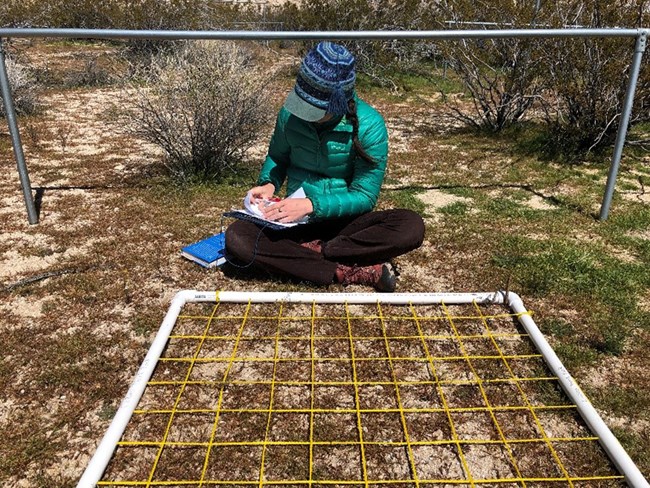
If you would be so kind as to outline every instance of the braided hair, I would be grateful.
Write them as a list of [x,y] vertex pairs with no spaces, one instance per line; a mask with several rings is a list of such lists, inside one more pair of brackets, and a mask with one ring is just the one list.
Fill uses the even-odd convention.
[[358,121],[356,102],[354,98],[353,98],[348,101],[348,110],[346,116],[347,120],[352,124],[353,130],[353,147],[357,155],[370,164],[375,165],[376,161],[372,157],[366,153],[361,144],[358,137],[359,125],[359,119]]

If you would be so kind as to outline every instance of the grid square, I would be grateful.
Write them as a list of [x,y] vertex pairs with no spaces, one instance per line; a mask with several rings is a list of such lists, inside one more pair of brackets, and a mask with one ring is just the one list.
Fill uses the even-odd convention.
[[[245,325],[243,316],[241,316],[242,310],[237,311],[233,309],[231,313],[234,315],[228,316],[224,315],[224,310],[220,310],[216,318],[211,321],[208,331],[208,336],[221,337],[232,337],[233,339],[238,336],[243,326]],[[203,325],[204,326],[207,322],[207,318]]]
[[378,338],[383,337],[384,334],[381,322],[378,318],[365,317],[363,318],[352,318],[350,321],[350,326],[353,338]]
[[547,410],[537,410],[536,414],[539,421],[548,438],[564,438],[589,437],[592,435],[589,431],[576,410],[572,409],[569,410]]
[[309,465],[309,446],[293,445],[270,445],[266,447],[264,455],[264,479],[268,481],[278,482],[285,481],[289,483],[293,481],[308,480],[310,472]]
[[121,480],[138,481],[147,481],[159,448],[157,447],[129,446],[118,446],[115,451],[104,473],[103,479],[107,481],[117,481]]
[[418,339],[412,339],[391,339],[388,341],[389,345],[389,349],[392,357],[395,359],[421,358],[426,357],[422,345],[422,341]]
[[559,466],[553,456],[548,445],[542,442],[532,443],[511,444],[511,450],[523,477],[528,478],[545,478],[562,477],[564,476]]
[[426,345],[429,357],[434,359],[438,358],[442,359],[456,357],[464,357],[459,345],[458,341],[449,337],[447,338],[426,339]]
[[311,358],[311,346],[309,340],[298,340],[300,339],[290,340],[284,339],[278,341],[278,358],[283,359],[307,359]]
[[235,340],[215,339],[205,339],[196,358],[207,359],[205,358],[224,359],[229,359],[233,354],[235,346]]
[[483,380],[502,379],[512,378],[512,376],[503,360],[499,359],[472,359],[471,364],[479,378]]
[[[457,334],[462,337],[480,335],[486,334],[485,326],[481,319],[475,318],[469,318],[472,316],[468,315],[467,318],[451,318],[451,322],[452,322],[456,329]],[[471,313],[475,314],[477,312],[473,311]]]
[[178,409],[185,410],[214,410],[217,408],[219,399],[220,391],[219,387],[214,385],[193,384],[189,384],[184,387],[178,406]]
[[367,445],[365,451],[367,466],[367,475],[370,480],[399,480],[404,481],[413,480],[414,478],[411,472],[407,449],[404,445],[399,447],[376,445]]
[[466,408],[487,407],[482,396],[480,389],[477,385],[469,384],[465,385],[444,385],[440,387],[443,392],[449,408]]
[[452,438],[449,420],[445,412],[419,412],[415,413],[404,413],[410,440],[412,442],[430,442],[448,440]]
[[490,357],[499,357],[499,352],[492,341],[488,337],[484,338],[464,338],[462,342],[465,353],[473,359],[476,357],[478,358],[487,356]]
[[266,427],[269,413],[234,412],[221,412],[219,418],[215,438],[215,442],[239,442],[248,443],[264,441],[266,433]]
[[411,382],[432,381],[434,378],[430,371],[428,362],[424,360],[420,361],[402,360],[395,360],[392,362],[393,366],[393,371],[398,382]]
[[353,375],[352,362],[348,360],[319,360],[315,362],[314,370],[316,382],[338,382],[336,383],[347,382],[352,383],[353,379]]
[[174,415],[166,441],[172,443],[176,442],[193,443],[208,442],[212,432],[215,418],[215,414],[188,414],[178,413]]
[[437,361],[435,364],[437,377],[441,383],[448,382],[456,382],[460,381],[469,382],[476,382],[476,376],[473,372],[470,366],[466,360],[450,360],[446,361]]
[[610,475],[615,468],[597,441],[577,441],[573,442],[553,442],[552,444],[562,464],[568,472],[570,476],[577,477],[591,477],[606,476]]
[[243,482],[258,481],[261,467],[262,447],[258,446],[239,445],[235,446],[221,446],[217,445],[212,447],[209,455],[205,478],[211,480],[232,482],[235,481]]
[[166,446],[162,452],[153,477],[153,481],[172,481],[195,480],[200,479],[204,464],[205,457],[207,453],[207,447],[171,446]]
[[359,405],[361,409],[371,409],[375,410],[390,409],[394,409],[398,408],[393,385],[389,384],[387,385],[359,385],[358,387]]
[[298,385],[286,384],[278,385],[276,382],[274,394],[274,409],[278,410],[291,409],[289,410],[308,409],[311,405],[311,385]]
[[310,418],[310,414],[284,413],[273,413],[272,416],[268,439],[269,441],[289,442],[298,441],[305,442],[309,442],[310,425],[309,427]]
[[339,337],[337,338],[349,337],[349,333],[347,321],[344,319],[337,319],[329,317],[331,318],[317,318],[314,322],[314,338],[323,338],[330,337],[328,338]]
[[190,363],[185,361],[161,361],[157,364],[151,377],[149,382],[176,381],[183,380],[187,374]]
[[349,340],[319,339],[321,340],[314,341],[314,357],[320,359],[345,358],[350,357],[350,344]]
[[481,480],[491,479],[495,479],[505,480],[518,478],[516,471],[509,457],[506,449],[503,445],[477,444],[463,446],[463,452],[470,472],[473,478]]
[[489,413],[485,412],[451,412],[451,416],[457,436],[460,440],[500,440],[499,434]]
[[227,384],[223,391],[223,397],[221,407],[222,409],[238,409],[244,406],[249,410],[260,409],[268,409],[270,398],[271,385],[263,384]]
[[174,334],[179,335],[188,335],[201,336],[204,334],[209,316],[201,317],[192,317],[186,316],[184,317],[179,317],[174,328]]
[[385,360],[364,360],[355,362],[356,366],[357,380],[364,382],[392,382],[393,380],[389,366]]
[[538,429],[534,418],[531,412],[527,410],[520,410],[516,411],[512,411],[494,412],[494,415],[499,425],[504,436],[507,440],[532,439],[541,439],[541,434]]
[[275,380],[281,382],[286,382],[290,381],[295,382],[310,382],[312,375],[312,366],[311,361],[305,360],[301,361],[279,361],[275,366]]
[[416,320],[412,316],[396,317],[384,317],[384,327],[386,336],[390,338],[397,337],[419,337],[419,333]]
[[426,482],[436,483],[438,482],[463,480],[468,479],[464,471],[461,460],[455,445],[417,445],[412,447],[415,468],[421,483]]
[[273,359],[275,355],[275,340],[254,338],[255,339],[240,339],[237,349],[237,358],[254,359],[258,358],[265,359]]
[[505,406],[514,407],[527,405],[525,399],[519,390],[515,382],[500,382],[498,383],[484,383],[483,387],[491,406],[496,407]]
[[435,384],[431,383],[431,384],[407,385],[400,385],[400,395],[402,402],[402,406],[406,409],[421,409],[442,408],[442,404],[438,388]]
[[227,370],[228,366],[228,362],[225,360],[223,361],[202,361],[194,363],[189,379],[189,381],[222,381]]
[[365,358],[382,358],[386,357],[386,352],[384,340],[380,339],[370,339],[358,340],[354,340],[354,350],[356,359]]
[[333,441],[346,442],[359,442],[359,435],[357,423],[357,415],[353,413],[315,413],[313,417],[313,438],[314,442],[329,442]]
[[314,390],[314,408],[322,410],[330,410],[351,409],[355,409],[355,395],[353,387],[343,386],[317,386]]
[[[237,336],[241,330],[242,334],[241,337],[246,339],[257,338],[264,338],[264,340],[272,340],[278,332],[279,323],[277,317],[260,316],[249,314],[245,323],[242,317],[237,325],[229,328],[228,335]],[[240,329],[244,326],[243,330]]]
[[272,376],[274,368],[274,364],[272,360],[266,361],[258,361],[238,360],[233,362],[228,377],[228,381],[235,381],[239,380],[248,381],[260,381],[269,380]]
[[343,445],[335,446],[327,446],[317,445],[313,447],[313,471],[312,476],[314,480],[319,481],[331,480],[340,481],[359,481],[363,480],[362,468],[360,450],[359,446],[347,446]]
[[200,343],[199,339],[170,338],[164,350],[163,355],[168,358],[189,358],[193,357]]
[[181,384],[175,384],[173,385],[150,385],[147,387],[138,404],[138,409],[147,411],[148,410],[172,409],[174,405],[181,388]]
[[406,442],[406,440],[400,414],[398,413],[376,413],[362,413],[361,418],[364,434],[364,442]]

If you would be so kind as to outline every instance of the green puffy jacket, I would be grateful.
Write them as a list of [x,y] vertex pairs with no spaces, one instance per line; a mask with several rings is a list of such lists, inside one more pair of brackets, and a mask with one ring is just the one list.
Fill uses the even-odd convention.
[[274,133],[270,142],[269,150],[258,180],[258,184],[272,183],[278,191],[286,179],[288,195],[302,187],[314,206],[309,220],[317,220],[358,215],[372,210],[375,206],[386,169],[388,146],[387,133],[383,117],[367,103],[357,99],[357,114],[359,122],[359,141],[366,152],[376,163],[370,164],[354,154],[352,139],[352,124],[344,118],[319,125],[295,117],[283,108],[279,112]]

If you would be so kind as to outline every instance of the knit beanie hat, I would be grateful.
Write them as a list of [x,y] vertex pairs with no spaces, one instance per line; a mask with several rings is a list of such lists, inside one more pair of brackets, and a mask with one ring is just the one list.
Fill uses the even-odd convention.
[[306,121],[313,122],[323,118],[327,112],[337,116],[341,116],[347,113],[347,103],[354,97],[354,86],[356,77],[354,69],[355,57],[343,46],[325,40],[309,51],[303,60],[298,74],[295,86],[288,96],[284,106],[290,113]]

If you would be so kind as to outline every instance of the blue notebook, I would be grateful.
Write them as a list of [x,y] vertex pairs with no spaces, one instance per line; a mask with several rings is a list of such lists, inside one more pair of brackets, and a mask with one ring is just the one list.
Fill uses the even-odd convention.
[[225,254],[225,235],[223,232],[186,246],[181,249],[181,255],[188,259],[193,261],[204,267],[209,268],[222,265],[226,261]]

